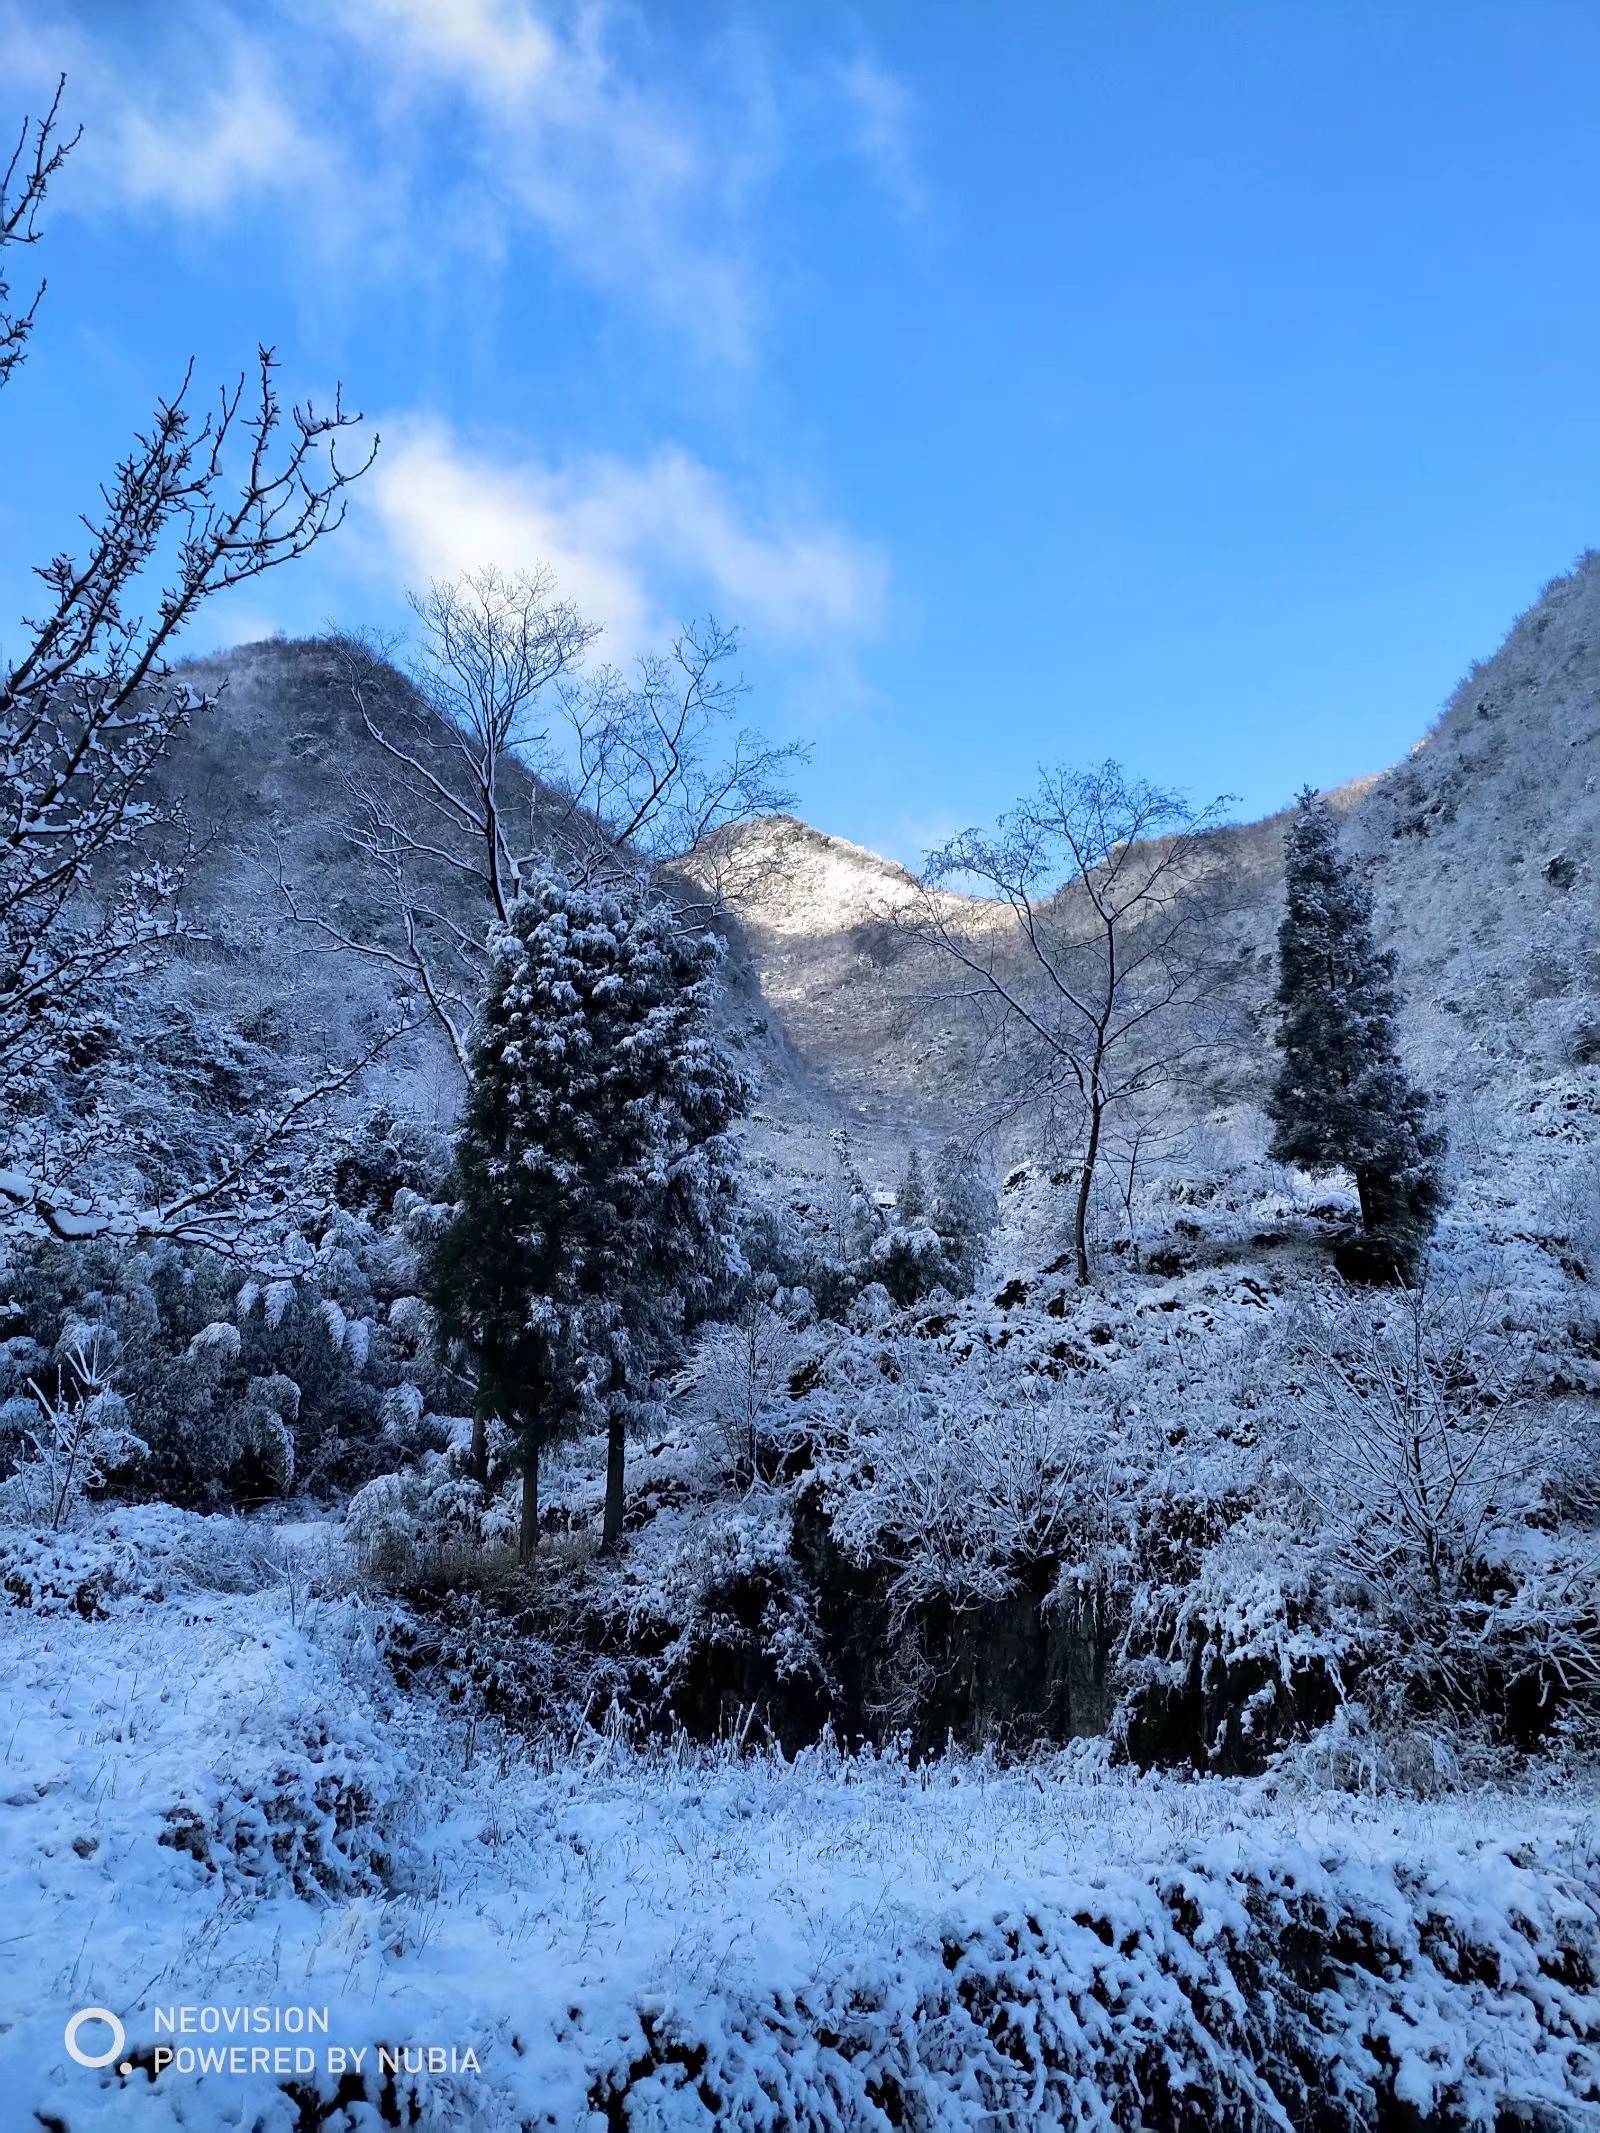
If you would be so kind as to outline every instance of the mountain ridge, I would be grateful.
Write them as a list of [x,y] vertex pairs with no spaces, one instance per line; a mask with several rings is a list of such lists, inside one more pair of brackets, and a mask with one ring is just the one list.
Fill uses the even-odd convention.
[[[1420,1074],[1462,1110],[1511,1108],[1517,1132],[1534,1104],[1563,1101],[1588,1041],[1580,1003],[1600,980],[1594,892],[1600,810],[1600,558],[1591,553],[1547,586],[1488,658],[1474,663],[1431,726],[1397,764],[1346,783],[1332,795],[1372,876],[1383,938],[1400,953],[1408,1051]],[[237,1104],[275,1061],[289,1079],[342,1054],[394,1010],[398,988],[379,966],[319,948],[287,922],[272,865],[284,864],[357,927],[383,924],[381,898],[359,878],[339,824],[348,786],[377,768],[323,640],[267,640],[184,664],[185,676],[218,695],[161,769],[162,790],[207,831],[189,889],[193,914],[209,941],[188,944],[128,1013],[161,1023],[162,1043],[182,1054],[239,1041],[255,1061],[239,1091],[196,1085],[186,1102]],[[935,1138],[962,1116],[965,1049],[957,1018],[927,1009],[905,944],[881,923],[883,907],[913,879],[900,863],[786,812],[719,831],[687,869],[727,894],[731,1028],[762,1083],[752,1141],[777,1170],[812,1178],[826,1158],[826,1130],[844,1126],[870,1174],[882,1183],[912,1141]],[[1265,1027],[1281,879],[1282,813],[1217,829],[1214,843],[1240,884],[1232,933],[1247,1012]],[[455,1104],[454,1065],[425,1033],[369,1074],[363,1100],[398,1103],[446,1124]],[[1249,1088],[1214,1111],[1229,1131],[1243,1130]]]

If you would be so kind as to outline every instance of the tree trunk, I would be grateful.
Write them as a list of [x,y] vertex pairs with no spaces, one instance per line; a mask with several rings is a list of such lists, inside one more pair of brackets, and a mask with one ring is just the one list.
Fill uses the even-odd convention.
[[488,1482],[487,1411],[481,1397],[474,1407],[469,1460],[471,1477],[485,1490]]
[[1369,1173],[1358,1170],[1355,1175],[1364,1233],[1371,1234],[1377,1226],[1376,1197],[1373,1181]]
[[539,1534],[539,1480],[540,1446],[538,1437],[531,1430],[526,1433],[524,1443],[524,1481],[519,1534],[519,1565],[524,1568],[532,1567],[537,1551]]
[[1089,1133],[1082,1166],[1075,1210],[1074,1241],[1077,1283],[1081,1286],[1089,1286],[1091,1275],[1087,1245],[1087,1218],[1101,1134],[1103,1105],[1094,1099],[1091,1103]]
[[607,1467],[602,1542],[602,1553],[612,1553],[620,1546],[624,1506],[625,1432],[622,1417],[613,1416],[608,1426]]

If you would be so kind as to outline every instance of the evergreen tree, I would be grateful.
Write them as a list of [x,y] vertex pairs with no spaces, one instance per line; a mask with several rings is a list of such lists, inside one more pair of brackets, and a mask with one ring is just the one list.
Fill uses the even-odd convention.
[[874,1254],[887,1225],[857,1164],[847,1131],[835,1128],[830,1135],[831,1161],[822,1196],[822,1248],[812,1276],[816,1302],[822,1316],[842,1319],[863,1287],[875,1279]]
[[873,1248],[872,1271],[898,1306],[915,1302],[941,1289],[957,1295],[971,1289],[994,1218],[994,1199],[973,1159],[953,1141],[940,1150],[936,1189],[930,1187],[919,1150],[912,1149],[896,1191],[894,1218]]
[[996,1196],[990,1178],[975,1154],[953,1139],[942,1146],[936,1163],[936,1188],[930,1209],[932,1226],[939,1237],[950,1271],[949,1286],[958,1293],[970,1290],[977,1277],[997,1216]]
[[949,1284],[950,1272],[940,1239],[930,1221],[929,1193],[919,1151],[913,1146],[896,1189],[893,1216],[873,1246],[871,1274],[883,1286],[896,1306],[913,1303]]
[[919,1149],[913,1145],[896,1190],[895,1207],[897,1222],[909,1228],[921,1227],[926,1221],[929,1209],[929,1194]]
[[711,1030],[719,946],[712,935],[683,932],[670,909],[631,884],[597,889],[548,878],[528,885],[493,938],[490,989],[472,1045],[470,1090],[456,1156],[456,1211],[433,1251],[429,1287],[443,1326],[476,1360],[482,1409],[499,1414],[518,1432],[525,1477],[520,1547],[526,1563],[537,1545],[539,1457],[555,1436],[603,1423],[609,1433],[605,1545],[620,1534],[625,1418],[667,1353],[738,1268],[730,1126],[746,1100],[744,1083]]
[[1353,1174],[1376,1265],[1387,1277],[1411,1280],[1419,1269],[1443,1196],[1440,1168],[1446,1137],[1430,1117],[1430,1100],[1411,1084],[1399,1057],[1397,1033],[1396,956],[1376,946],[1371,890],[1342,849],[1332,809],[1308,789],[1299,796],[1298,811],[1286,841],[1287,907],[1279,931],[1278,1031],[1281,1064],[1267,1107],[1274,1125],[1273,1158],[1317,1173],[1342,1168]]

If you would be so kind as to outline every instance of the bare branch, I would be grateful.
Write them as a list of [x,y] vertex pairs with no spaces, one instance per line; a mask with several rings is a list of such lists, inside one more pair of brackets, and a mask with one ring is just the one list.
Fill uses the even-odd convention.
[[[529,871],[554,863],[578,879],[631,876],[689,853],[721,827],[788,800],[782,778],[804,751],[739,730],[725,755],[716,744],[746,691],[731,673],[738,638],[711,620],[688,627],[665,654],[642,658],[630,677],[608,667],[584,675],[577,667],[596,634],[555,591],[551,573],[486,569],[412,597],[421,637],[409,676],[400,675],[378,645],[347,635],[332,640],[350,699],[380,761],[379,775],[352,786],[343,834],[379,890],[389,920],[380,938],[358,937],[276,874],[287,917],[325,942],[400,972],[423,998],[463,1069],[473,1006],[485,979],[487,928],[505,918]],[[483,910],[482,931],[454,916],[466,888]]]
[[0,1227],[12,1234],[83,1243],[110,1239],[131,1244],[158,1240],[201,1246],[264,1272],[277,1262],[286,1230],[296,1229],[312,1213],[299,1190],[271,1173],[284,1167],[299,1135],[329,1108],[393,1042],[414,1032],[416,1023],[404,1023],[386,1028],[358,1057],[338,1066],[312,1087],[292,1093],[276,1112],[263,1117],[249,1141],[221,1170],[168,1201],[142,1207],[120,1204],[99,1192],[82,1193],[42,1175],[14,1168],[0,1169]]
[[[43,118],[34,123],[25,117],[0,182],[0,248],[30,246],[39,240],[38,216],[50,184],[81,139],[81,128],[64,140],[59,133],[59,111],[66,79],[59,76],[52,100]],[[10,310],[10,282],[0,271],[0,388],[22,363],[46,284],[40,281],[24,311]]]
[[[957,966],[965,981],[936,997],[961,1000],[974,1020],[977,1067],[989,1090],[993,1119],[1014,1119],[1031,1111],[1056,1124],[1063,1096],[1071,1098],[1082,1143],[1073,1232],[1078,1279],[1090,1279],[1088,1227],[1096,1166],[1113,1113],[1159,1086],[1175,1086],[1221,1038],[1218,1028],[1199,1029],[1196,1018],[1215,988],[1220,966],[1208,922],[1216,873],[1206,841],[1227,800],[1196,810],[1176,794],[1129,778],[1110,761],[1090,771],[1042,771],[1035,793],[988,833],[968,829],[935,853],[909,894],[882,915],[897,931]],[[977,885],[979,897],[953,893],[952,884]]]

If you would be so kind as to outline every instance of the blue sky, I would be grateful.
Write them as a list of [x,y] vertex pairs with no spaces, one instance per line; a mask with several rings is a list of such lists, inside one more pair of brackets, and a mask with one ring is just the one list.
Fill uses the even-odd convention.
[[818,825],[904,857],[1007,804],[1041,761],[1121,756],[1139,771],[1258,811],[1401,755],[1473,657],[1600,531],[1600,10],[1589,0],[1056,4],[555,5],[553,0],[0,1],[0,81],[18,115],[60,67],[85,134],[35,258],[51,281],[32,363],[1,401],[0,615],[25,607],[26,566],[71,540],[73,511],[192,351],[201,379],[222,379],[268,338],[293,389],[345,388],[381,424],[385,447],[338,542],[215,611],[213,637],[400,619],[402,588],[478,561],[551,562],[623,659],[705,609],[743,627],[754,712],[816,743],[798,805]]

